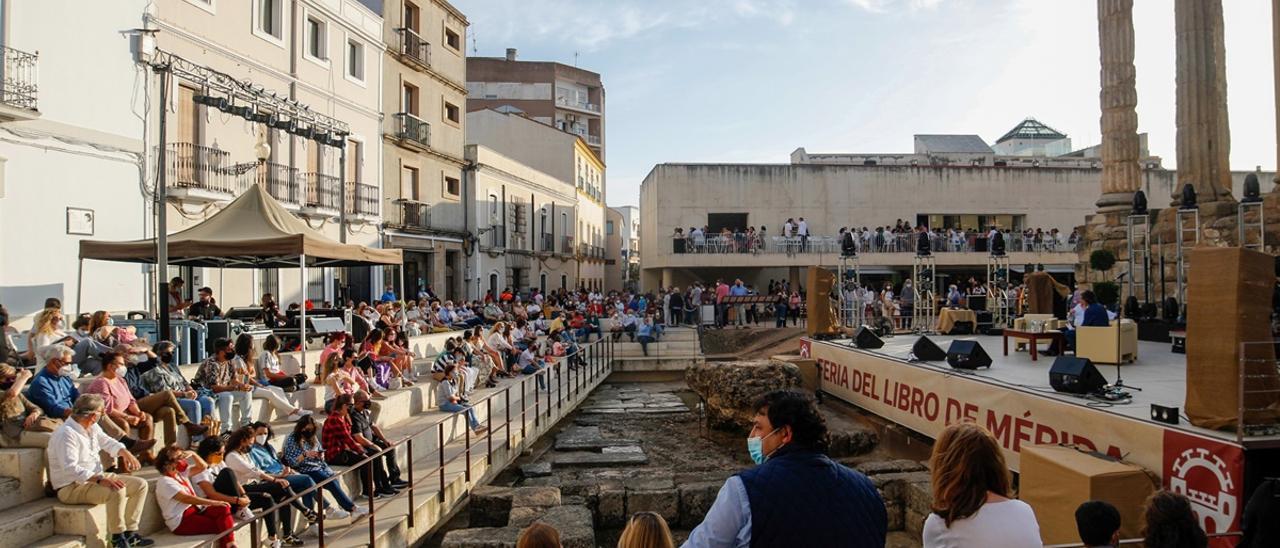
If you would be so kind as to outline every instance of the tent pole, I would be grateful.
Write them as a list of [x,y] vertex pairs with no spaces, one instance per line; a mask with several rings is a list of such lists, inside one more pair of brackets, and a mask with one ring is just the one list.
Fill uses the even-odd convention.
[[157,305],[157,341],[166,341],[171,339],[168,305],[168,295],[167,214],[167,199],[166,195],[167,185],[167,131],[166,133],[169,84],[169,66],[155,68],[159,72],[160,96],[160,110],[157,148],[160,152],[156,190],[155,194],[157,222],[156,233],[157,250],[156,251],[158,288]]
[[[307,283],[306,254],[299,254],[299,258],[301,289],[301,300],[299,316],[300,356],[300,372],[306,373],[307,358],[306,360],[306,340],[307,310],[306,306],[307,298]],[[319,379],[319,373],[316,371],[315,378]]]
[[77,287],[76,306],[75,310],[77,315],[82,311],[82,300],[83,268],[83,259],[82,257],[78,259],[77,278]]
[[402,261],[397,267],[398,279],[398,295],[401,300],[405,300],[405,295],[404,266]]

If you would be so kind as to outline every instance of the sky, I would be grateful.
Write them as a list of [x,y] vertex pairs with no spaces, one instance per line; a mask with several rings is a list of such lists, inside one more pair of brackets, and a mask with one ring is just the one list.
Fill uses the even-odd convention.
[[[1099,143],[1099,70],[1095,0],[455,0],[470,21],[468,55],[499,56],[513,46],[522,60],[558,61],[601,73],[605,88],[608,205],[637,205],[641,181],[657,163],[674,162],[786,163],[799,146],[811,152],[911,152],[915,133],[977,133],[990,144],[1023,119],[1031,116],[1070,136],[1075,149]],[[1265,0],[1223,0],[1233,170],[1276,169],[1276,139],[1270,2]],[[1149,148],[1169,168],[1176,168],[1174,1],[1134,0],[1139,131],[1149,133]]]

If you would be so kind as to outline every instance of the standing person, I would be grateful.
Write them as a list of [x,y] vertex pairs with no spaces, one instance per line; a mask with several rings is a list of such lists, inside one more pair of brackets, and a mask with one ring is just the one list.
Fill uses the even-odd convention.
[[792,291],[788,301],[788,305],[791,324],[794,328],[796,326],[799,318],[802,304],[802,300],[798,291]]
[[137,532],[149,489],[147,481],[141,478],[104,472],[100,452],[119,459],[124,472],[132,472],[140,469],[140,463],[124,446],[103,432],[98,423],[105,415],[103,398],[96,394],[84,394],[77,398],[69,411],[67,420],[53,432],[46,450],[49,482],[59,501],[65,504],[106,504],[107,526],[113,548],[143,547],[153,545],[154,541],[141,537]]
[[384,293],[380,296],[379,300],[385,303],[389,303],[397,300],[396,294],[394,290],[394,286],[391,284],[386,284]]
[[1192,509],[1190,502],[1185,496],[1168,491],[1162,490],[1154,493],[1147,499],[1144,512],[1143,545],[1147,548],[1205,548],[1208,543],[1207,537],[1200,525],[1200,521]]
[[[742,329],[747,327],[746,319],[745,305],[741,303],[734,303],[733,308],[735,317],[734,324]],[[729,289],[729,296],[738,297],[743,297],[749,294],[741,279],[735,279],[734,285]]]
[[641,511],[632,515],[620,536],[617,546],[621,548],[674,548],[674,542],[668,525],[662,515],[648,511]]
[[[187,458],[198,458],[193,453],[184,451],[174,444],[162,449],[156,457],[155,465],[161,476],[156,485],[156,500],[167,528],[178,535],[193,535],[216,534],[231,530],[235,526],[230,502],[197,496],[186,474],[189,464]],[[235,548],[234,534],[219,537],[219,546],[223,548]]]
[[1031,507],[1022,501],[1010,498],[1011,480],[1000,445],[988,431],[973,423],[957,423],[946,428],[935,442],[930,464],[932,475],[933,501],[923,529],[923,544],[925,548],[970,546],[1022,548],[1042,546],[1038,525]]
[[784,328],[786,325],[786,321],[789,311],[789,299],[784,291],[779,290],[774,298],[773,307],[775,318],[775,328]]
[[755,467],[728,478],[701,524],[694,529],[683,546],[687,548],[720,547],[731,548],[806,547],[881,548],[886,544],[887,516],[884,503],[872,482],[862,474],[833,461],[826,456],[827,426],[812,397],[794,390],[777,390],[765,394],[754,404],[755,416],[747,446]]
[[803,217],[800,217],[797,224],[797,234],[800,238],[800,247],[802,251],[807,251],[808,247],[809,233],[809,228],[807,223]]
[[[192,382],[200,389],[207,390],[217,405],[218,416],[224,434],[250,423],[251,401],[253,387],[236,374],[235,367],[232,361],[234,354],[231,341],[225,338],[219,338],[214,343],[214,353],[202,363]],[[239,414],[233,418],[232,413],[232,404],[239,407]]]
[[724,283],[722,279],[717,279],[715,290],[715,298],[717,318],[717,327],[722,328],[728,324],[728,305],[723,302],[729,294],[730,290],[729,286]]
[[685,315],[684,301],[684,297],[679,287],[673,287],[670,292],[668,302],[669,314],[665,319],[673,326],[680,326]]
[[911,325],[914,314],[915,291],[912,279],[909,278],[903,281],[902,291],[900,299],[902,328],[907,329],[911,328]]
[[167,311],[172,319],[183,319],[185,315],[185,311],[192,303],[184,299],[180,293],[185,285],[185,281],[180,277],[175,277],[170,280],[168,288],[167,303]]

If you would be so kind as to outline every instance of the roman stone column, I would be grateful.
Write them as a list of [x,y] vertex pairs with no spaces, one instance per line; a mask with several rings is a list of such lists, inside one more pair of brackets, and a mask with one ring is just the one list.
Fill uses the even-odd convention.
[[1133,194],[1141,185],[1140,154],[1136,108],[1137,101],[1134,59],[1134,32],[1132,14],[1133,0],[1097,0],[1100,54],[1101,148],[1102,163],[1101,196],[1097,203],[1100,212],[1126,211],[1131,207]]
[[1194,184],[1200,203],[1230,199],[1231,183],[1229,161],[1230,140],[1228,120],[1223,17],[1221,0],[1175,0],[1177,173],[1178,188],[1174,189],[1174,204],[1178,203],[1181,187],[1187,183]]

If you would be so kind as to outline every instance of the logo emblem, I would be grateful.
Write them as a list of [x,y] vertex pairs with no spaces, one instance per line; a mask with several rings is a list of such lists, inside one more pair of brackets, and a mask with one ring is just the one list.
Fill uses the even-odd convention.
[[806,339],[802,339],[800,342],[799,356],[803,358],[810,358],[811,356],[810,348],[811,342]]
[[1200,521],[1201,527],[1210,534],[1227,532],[1236,520],[1238,509],[1238,501],[1234,494],[1236,487],[1230,470],[1223,459],[1204,448],[1198,447],[1184,450],[1175,460],[1169,472],[1168,483],[1171,491],[1185,496],[1189,499]]

